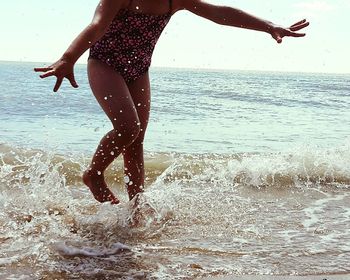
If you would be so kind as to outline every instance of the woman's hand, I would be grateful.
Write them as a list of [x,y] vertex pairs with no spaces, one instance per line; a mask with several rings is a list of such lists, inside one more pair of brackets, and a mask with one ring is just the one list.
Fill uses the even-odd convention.
[[300,33],[296,32],[308,26],[309,25],[309,21],[308,23],[305,19],[303,20],[298,22],[292,25],[288,28],[284,28],[279,26],[272,25],[270,29],[270,33],[273,38],[278,42],[276,43],[282,43],[282,38],[286,36],[297,37],[304,37],[305,35],[305,33]]
[[75,81],[74,72],[74,63],[72,63],[62,58],[50,66],[49,67],[39,68],[34,68],[35,73],[36,72],[45,72],[39,77],[42,78],[46,78],[52,76],[56,76],[57,79],[53,91],[56,92],[58,91],[61,85],[64,78],[66,78],[70,81],[71,85],[75,88],[79,87],[78,86],[77,82]]

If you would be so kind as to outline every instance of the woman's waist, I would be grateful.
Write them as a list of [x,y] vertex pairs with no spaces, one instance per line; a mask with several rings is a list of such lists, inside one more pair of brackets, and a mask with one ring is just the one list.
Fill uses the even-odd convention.
[[102,50],[94,46],[90,48],[89,57],[92,58],[96,58],[101,60],[105,60],[122,65],[133,65],[141,63],[144,64],[150,64],[153,52],[153,50],[145,51],[140,51],[136,49],[113,50]]

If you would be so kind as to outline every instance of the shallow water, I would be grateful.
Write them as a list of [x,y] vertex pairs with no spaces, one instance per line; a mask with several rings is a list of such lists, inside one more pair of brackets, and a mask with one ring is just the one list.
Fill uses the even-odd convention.
[[1,240],[0,266],[6,269],[0,271],[2,279],[10,279],[12,275],[37,275],[38,279],[115,279],[123,277],[158,279],[189,278],[231,274],[243,275],[250,274],[296,275],[349,272],[350,246],[349,218],[350,214],[350,170],[347,164],[350,158],[349,146],[327,151],[298,150],[291,154],[260,154],[214,155],[148,154],[146,164],[150,166],[147,175],[148,188],[138,203],[127,201],[126,193],[117,178],[122,167],[120,161],[115,164],[108,176],[108,180],[123,202],[119,205],[99,204],[93,200],[91,195],[79,180],[79,174],[86,166],[86,160],[78,156],[49,154],[39,151],[27,151],[1,145],[1,178],[2,192],[0,198],[2,209],[0,216]]
[[[151,117],[145,141],[145,150],[157,152],[212,153],[279,152],[300,145],[308,144],[326,147],[341,145],[345,139],[349,139],[350,122],[350,75],[225,71],[213,71],[177,69],[156,69],[151,69],[152,101]],[[95,149],[99,139],[112,127],[95,100],[89,88],[86,75],[86,66],[80,65],[76,66],[76,78],[80,86],[78,90],[71,88],[65,81],[59,93],[53,93],[54,79],[41,80],[31,69],[39,64],[23,63],[0,63],[0,142],[32,148],[46,147],[51,150],[64,151],[82,151],[90,153]]]
[[153,111],[146,141],[146,192],[136,200],[129,202],[123,185],[122,162],[118,159],[106,174],[107,182],[122,201],[120,205],[99,204],[82,184],[81,175],[87,166],[98,139],[111,127],[89,92],[84,68],[77,66],[77,75],[81,90],[76,91],[65,86],[60,94],[51,94],[51,82],[38,80],[31,70],[33,64],[13,63],[0,63],[0,261],[0,279],[188,279],[226,275],[301,275],[350,273],[350,140],[348,134],[350,130],[350,92],[348,75],[211,71],[152,69]]

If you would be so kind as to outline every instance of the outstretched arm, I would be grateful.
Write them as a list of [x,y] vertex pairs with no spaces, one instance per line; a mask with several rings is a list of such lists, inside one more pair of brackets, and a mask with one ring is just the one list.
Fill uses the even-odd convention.
[[64,78],[68,79],[73,87],[78,87],[74,77],[74,73],[73,69],[74,65],[81,55],[103,36],[117,12],[122,8],[125,1],[123,0],[101,0],[97,7],[92,21],[76,38],[58,61],[48,67],[40,68],[34,68],[34,71],[39,72],[45,72],[39,77],[44,78],[56,75],[57,79],[54,89],[55,93],[59,89]]
[[198,0],[178,0],[178,9],[185,9],[199,16],[210,20],[218,24],[231,26],[260,31],[268,33],[279,43],[281,43],[284,36],[301,37],[305,36],[305,33],[297,33],[297,31],[308,26],[309,22],[303,20],[296,23],[287,28],[284,28],[276,25],[269,21],[264,20],[249,14],[241,10],[231,7],[221,6],[210,4],[204,1]]

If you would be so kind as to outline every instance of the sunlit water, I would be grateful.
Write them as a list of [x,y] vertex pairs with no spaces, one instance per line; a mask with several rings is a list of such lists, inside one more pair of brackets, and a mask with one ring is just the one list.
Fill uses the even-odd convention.
[[198,277],[233,274],[240,275],[248,274],[299,275],[350,272],[350,141],[347,134],[350,129],[350,77],[345,75],[293,74],[152,69],[153,106],[150,126],[145,143],[147,176],[145,193],[137,201],[127,202],[127,196],[122,183],[122,162],[117,160],[107,173],[107,181],[122,201],[121,205],[98,204],[82,184],[80,177],[99,139],[111,127],[89,91],[84,67],[78,66],[77,73],[80,90],[73,90],[66,85],[59,94],[50,93],[54,81],[41,81],[31,72],[32,64],[0,63],[0,279],[116,279],[120,278],[149,279],[190,279]]

